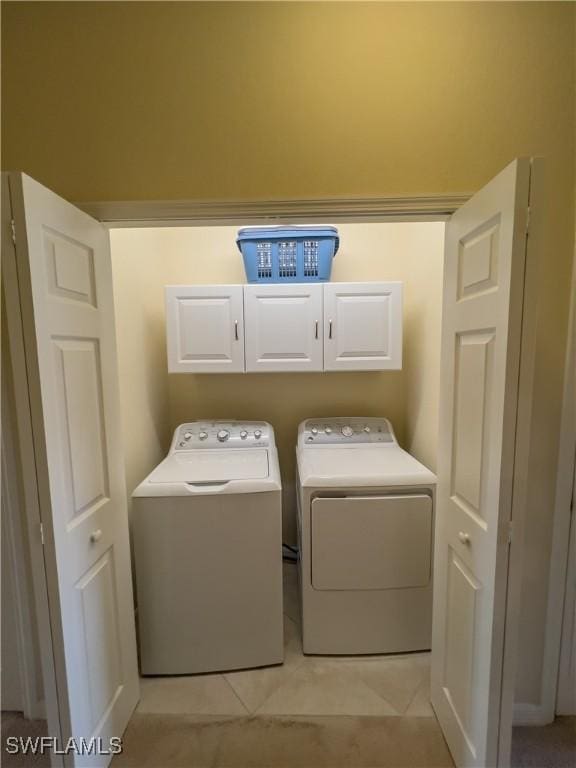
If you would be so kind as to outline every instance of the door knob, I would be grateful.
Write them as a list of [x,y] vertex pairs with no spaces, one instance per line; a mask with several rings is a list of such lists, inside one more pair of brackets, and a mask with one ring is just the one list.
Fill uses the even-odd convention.
[[102,536],[102,531],[101,529],[97,529],[90,534],[90,541],[91,543],[95,543],[99,541]]
[[458,537],[461,543],[464,544],[468,545],[470,542],[470,535],[465,532],[461,531],[458,533]]

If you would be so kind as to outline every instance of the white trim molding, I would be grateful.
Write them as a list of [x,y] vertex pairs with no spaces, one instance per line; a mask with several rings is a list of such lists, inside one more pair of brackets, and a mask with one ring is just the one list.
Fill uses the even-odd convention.
[[[11,391],[14,396],[15,463],[28,469],[21,473],[21,507],[26,517],[23,521],[29,553],[32,593],[40,657],[44,703],[49,735],[62,739],[57,691],[43,546],[41,538],[41,520],[30,407],[29,382],[24,345],[20,300],[20,292],[15,245],[12,240],[9,223],[13,216],[9,174],[4,172],[1,176],[2,193],[1,197],[2,221],[1,241],[2,245],[2,298],[5,303],[8,335],[6,348],[10,361]],[[63,756],[52,752],[50,765],[64,768]]]
[[150,226],[192,226],[254,224],[279,224],[317,222],[330,222],[411,221],[444,221],[469,198],[470,194],[455,195],[437,195],[427,196],[347,198],[224,201],[204,201],[200,200],[77,202],[75,204],[90,215],[111,227]]
[[[553,518],[552,540],[548,578],[548,589],[539,702],[515,702],[513,725],[545,725],[553,722],[557,711],[557,695],[559,687],[559,674],[569,674],[560,666],[563,622],[573,621],[573,616],[564,616],[565,600],[574,600],[574,592],[567,589],[567,577],[571,524],[571,506],[573,487],[576,439],[576,253],[572,269],[571,298],[566,349],[561,422]],[[535,240],[538,252],[542,253],[542,233],[539,223],[530,226],[529,244]],[[565,627],[565,636],[569,634],[569,640],[565,638],[565,643],[573,643],[571,629]],[[567,647],[564,653],[564,666],[569,666],[566,656],[571,652]],[[542,211],[543,205],[539,199],[534,211]],[[572,681],[564,681],[569,687]]]
[[[549,582],[547,628],[545,650],[543,682],[543,699],[546,705],[560,714],[576,714],[576,660],[574,656],[576,624],[575,598],[576,594],[576,512],[573,507],[576,495],[576,251],[573,266],[571,301],[569,319],[561,429],[550,575]],[[557,676],[551,677],[555,671]]]
[[[23,716],[28,719],[42,719],[46,717],[45,705],[42,688],[38,676],[41,666],[33,603],[34,595],[28,572],[29,550],[23,528],[24,518],[18,486],[18,471],[11,414],[4,412],[4,408],[14,407],[7,391],[7,377],[3,377],[2,398],[1,466],[2,472],[2,535],[6,540],[5,565],[10,569],[11,579],[7,580],[12,588],[15,612],[12,630],[16,638],[18,671],[21,685]],[[3,571],[2,578],[7,575]]]
[[568,561],[568,569],[566,581],[566,591],[564,603],[564,611],[557,693],[556,710],[556,715],[576,715],[576,526],[574,514],[576,495],[576,465],[574,470],[574,485],[572,518],[570,532],[570,549]]

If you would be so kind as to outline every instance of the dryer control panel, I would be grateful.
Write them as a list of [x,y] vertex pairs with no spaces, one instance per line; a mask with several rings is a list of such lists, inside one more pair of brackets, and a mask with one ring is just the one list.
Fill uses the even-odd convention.
[[333,418],[309,419],[301,423],[299,429],[299,445],[345,445],[349,446],[357,444],[365,445],[369,444],[396,443],[395,437],[391,424],[387,419],[379,417],[339,417]]
[[170,451],[178,451],[217,448],[223,448],[268,447],[274,444],[274,434],[272,426],[266,422],[224,421],[198,421],[180,425],[175,431]]

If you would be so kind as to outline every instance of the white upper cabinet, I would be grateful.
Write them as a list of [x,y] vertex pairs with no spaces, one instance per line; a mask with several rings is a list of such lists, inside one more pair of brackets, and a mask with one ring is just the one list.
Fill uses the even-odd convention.
[[255,284],[244,286],[246,372],[300,371],[319,371],[323,370],[322,284]]
[[169,372],[184,372],[223,373],[244,371],[244,338],[243,285],[217,285],[213,286],[166,286],[166,312],[168,368]]
[[402,368],[402,283],[398,282],[375,283],[329,283],[324,285],[324,371],[352,370],[394,370]]
[[398,282],[385,283],[265,284],[199,286],[170,286],[166,288],[166,305],[168,368],[173,373],[336,371],[355,370],[394,370],[402,368],[402,284]]

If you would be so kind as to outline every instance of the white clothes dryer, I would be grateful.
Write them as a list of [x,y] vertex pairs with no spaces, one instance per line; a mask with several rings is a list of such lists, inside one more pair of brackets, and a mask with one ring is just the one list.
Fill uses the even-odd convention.
[[132,521],[136,574],[141,671],[145,675],[185,674],[273,665],[283,662],[282,553],[281,484],[273,428],[266,422],[201,422],[183,424],[176,429],[168,456],[134,491]]
[[302,607],[303,651],[309,654],[372,654],[395,653],[430,649],[431,643],[433,531],[436,476],[398,445],[390,422],[383,418],[324,418],[305,420],[299,427],[297,450],[298,519],[300,583]]

